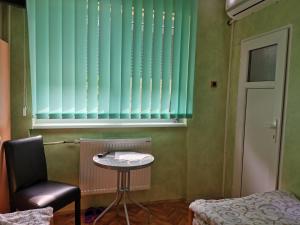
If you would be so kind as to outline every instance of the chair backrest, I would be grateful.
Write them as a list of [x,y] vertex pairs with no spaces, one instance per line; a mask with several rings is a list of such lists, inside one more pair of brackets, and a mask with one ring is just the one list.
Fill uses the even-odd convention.
[[7,141],[4,143],[5,153],[10,194],[12,194],[22,189],[30,186],[36,183],[48,180],[47,179],[47,168],[44,150],[43,140],[41,136],[36,136],[38,137],[33,137],[15,140]]

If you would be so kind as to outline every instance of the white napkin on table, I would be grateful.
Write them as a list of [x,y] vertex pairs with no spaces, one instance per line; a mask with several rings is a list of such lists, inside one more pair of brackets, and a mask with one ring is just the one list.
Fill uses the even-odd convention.
[[115,159],[121,160],[132,161],[136,161],[141,160],[150,155],[146,154],[139,153],[133,152],[116,152],[115,155]]

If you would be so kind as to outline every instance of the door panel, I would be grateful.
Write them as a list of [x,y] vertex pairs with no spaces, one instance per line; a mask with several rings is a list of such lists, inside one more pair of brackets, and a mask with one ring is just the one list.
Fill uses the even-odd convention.
[[283,109],[285,97],[285,82],[287,59],[287,51],[289,43],[289,28],[283,28],[271,32],[247,39],[242,41],[241,46],[241,61],[237,112],[236,137],[234,167],[234,177],[232,193],[234,197],[245,196],[253,193],[269,191],[277,189],[278,185],[279,170],[283,117]]
[[274,98],[274,89],[248,89],[247,92],[246,113],[245,128],[244,151],[242,181],[242,196],[245,196],[254,193],[274,190],[276,186],[276,175],[277,171],[276,158],[276,144],[274,140],[275,131],[271,125],[273,120]]

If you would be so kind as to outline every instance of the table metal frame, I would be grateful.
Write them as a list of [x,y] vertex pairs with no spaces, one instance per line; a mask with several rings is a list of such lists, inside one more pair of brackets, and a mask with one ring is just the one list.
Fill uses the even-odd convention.
[[130,222],[127,207],[126,199],[128,198],[128,200],[142,209],[147,212],[148,215],[147,224],[150,224],[151,217],[151,213],[149,209],[144,206],[131,198],[130,193],[130,168],[118,169],[117,172],[117,186],[116,197],[114,201],[94,220],[93,225],[96,225],[97,221],[105,215],[111,208],[119,206],[122,199],[123,199],[123,204],[127,225],[130,225]]

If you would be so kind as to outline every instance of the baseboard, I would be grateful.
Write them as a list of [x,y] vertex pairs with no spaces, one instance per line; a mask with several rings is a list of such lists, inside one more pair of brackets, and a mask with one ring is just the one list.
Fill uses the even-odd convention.
[[[145,205],[145,206],[153,204],[171,203],[182,202],[189,204],[191,202],[189,202],[185,199],[180,198],[180,199],[161,200],[155,201],[141,202],[141,204]],[[70,214],[74,214],[74,210],[69,209],[65,209],[67,210],[59,211],[55,212],[54,215],[55,216],[66,215]],[[81,213],[84,213],[87,208],[83,208],[85,209],[81,209]],[[134,204],[128,203],[127,205],[129,206]]]

